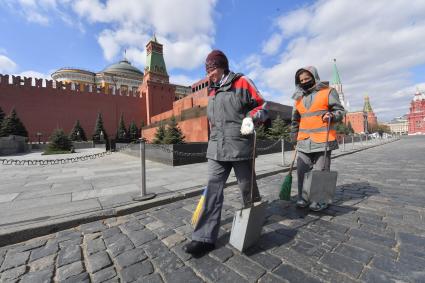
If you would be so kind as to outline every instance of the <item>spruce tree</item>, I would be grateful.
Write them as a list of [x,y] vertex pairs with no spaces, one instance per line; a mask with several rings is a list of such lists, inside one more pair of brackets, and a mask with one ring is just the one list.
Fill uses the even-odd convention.
[[7,117],[3,119],[0,130],[0,136],[2,137],[6,137],[10,135],[15,135],[19,136],[28,137],[28,133],[25,127],[19,118],[15,109],[13,108],[11,112]]
[[175,117],[173,116],[172,116],[169,124],[165,133],[163,141],[164,144],[180,144],[184,143],[184,139],[185,137],[179,127]]
[[94,132],[92,137],[93,141],[100,141],[100,134],[101,132],[103,133],[103,137],[106,141],[108,137],[108,136],[104,128],[102,115],[99,111],[97,118],[95,127]]
[[128,142],[128,134],[125,125],[123,113],[122,112],[120,119],[116,135],[116,141],[119,142]]
[[154,144],[162,144],[163,142],[166,131],[164,123],[161,121],[159,124],[159,128],[158,126],[157,130],[155,134],[155,137],[153,141]]
[[289,135],[290,129],[288,124],[287,126],[282,118],[278,115],[275,120],[272,121],[272,126],[268,130],[267,136],[271,139],[276,140],[283,138],[286,140],[289,140]]
[[77,120],[69,136],[70,140],[73,141],[87,141],[86,135],[84,130],[80,124],[79,120]]
[[352,127],[350,120],[347,125],[348,131],[349,135],[350,134],[354,133],[354,131]]
[[48,150],[53,151],[68,151],[70,150],[72,146],[72,142],[62,129],[55,129],[49,139],[49,141]]
[[256,135],[257,139],[260,140],[266,140],[268,139],[267,135],[267,131],[264,125],[265,124],[261,124],[255,127]]
[[138,129],[136,124],[133,120],[130,124],[129,128],[129,132],[131,141],[136,141],[140,136],[139,129]]

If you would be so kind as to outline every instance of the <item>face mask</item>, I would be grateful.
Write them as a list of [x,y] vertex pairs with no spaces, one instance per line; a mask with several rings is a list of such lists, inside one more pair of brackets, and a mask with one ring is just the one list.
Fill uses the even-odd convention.
[[300,86],[302,89],[306,91],[313,87],[315,84],[315,80],[313,79],[305,83],[301,83]]

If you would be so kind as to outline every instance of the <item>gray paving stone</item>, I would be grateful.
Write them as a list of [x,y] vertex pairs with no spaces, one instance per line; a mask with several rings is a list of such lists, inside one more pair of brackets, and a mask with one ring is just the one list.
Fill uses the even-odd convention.
[[76,275],[72,276],[65,280],[61,281],[61,283],[77,283],[75,282],[82,283],[90,283],[90,278],[88,273],[83,273]]
[[122,233],[122,231],[117,227],[111,227],[113,228],[109,228],[103,231],[102,232],[102,237],[105,239],[113,236],[117,234]]
[[122,268],[124,268],[144,260],[148,257],[147,256],[143,249],[139,248],[137,248],[125,252],[115,258],[116,263]]
[[286,280],[282,278],[281,278],[269,273],[266,273],[265,275],[260,278],[258,282],[261,283],[287,283],[290,282]]
[[171,249],[182,261],[186,261],[190,259],[192,256],[184,251],[183,248],[189,241],[186,241],[177,245]]
[[49,267],[53,267],[55,264],[56,254],[52,254],[52,255],[45,257],[41,258],[30,263],[28,265],[30,268],[31,272],[33,271],[37,271],[45,269]]
[[224,262],[233,256],[233,251],[225,246],[220,246],[222,247],[219,247],[210,252],[209,255],[215,259],[221,262]]
[[246,257],[238,255],[235,255],[227,261],[226,260],[226,265],[240,274],[251,282],[256,282],[264,273],[265,275],[265,269],[247,259]]
[[165,273],[170,273],[182,267],[185,264],[173,253],[168,251],[165,253],[163,253],[159,256],[152,259],[152,263],[153,263],[157,270],[160,270]]
[[250,252],[246,252],[246,255],[252,260],[263,267],[264,268],[270,271],[282,263],[282,261],[277,257],[265,252],[258,249],[253,248]]
[[[144,277],[140,278],[136,281],[134,282],[141,283],[162,283],[164,282],[161,277],[158,273],[153,273],[155,274],[151,274]],[[174,282],[179,282],[177,281],[171,281]]]
[[374,253],[364,250],[353,247],[348,245],[342,244],[336,248],[335,251],[336,252],[345,256],[349,257],[367,265],[370,261],[374,255]]
[[147,254],[150,258],[154,258],[160,256],[163,254],[168,253],[169,250],[168,249],[162,242],[158,240],[155,240],[143,246],[143,248]]
[[58,281],[66,280],[67,279],[71,277],[79,274],[83,272],[84,271],[83,264],[81,261],[77,261],[77,262],[72,263],[58,268],[56,272],[56,277]]
[[11,281],[17,279],[26,272],[26,267],[25,265],[21,265],[23,266],[16,267],[5,271],[1,273],[1,281],[4,282]]
[[155,238],[156,240],[156,235],[147,229],[142,229],[144,230],[134,231],[130,231],[128,232],[128,236],[135,246],[138,247],[144,244],[153,241]]
[[78,238],[67,240],[59,242],[59,247],[60,249],[64,249],[70,246],[81,245],[82,243],[83,238],[82,237],[78,237]]
[[80,230],[85,234],[93,233],[102,231],[107,229],[107,225],[106,227],[102,222],[98,221],[94,222],[88,223],[87,224],[83,224],[80,226]]
[[169,283],[177,282],[194,283],[198,283],[205,282],[200,278],[188,267],[185,266],[177,270],[173,270],[173,271],[169,273],[165,273],[164,276],[165,282],[171,282]]
[[162,242],[169,248],[171,248],[180,243],[186,240],[186,237],[183,236],[177,233],[176,233],[162,239]]
[[350,237],[354,237],[372,242],[379,245],[383,245],[391,248],[395,246],[396,242],[396,240],[392,238],[384,237],[383,236],[368,232],[357,229],[352,229],[348,233],[352,236]]
[[28,242],[15,246],[11,249],[11,251],[16,252],[22,252],[29,251],[35,249],[36,249],[45,245],[47,241],[47,239],[43,239],[39,240],[32,240]]
[[166,226],[164,226],[162,227],[151,231],[157,236],[158,239],[162,239],[174,234],[175,233],[174,230],[173,230]]
[[88,255],[89,255],[102,251],[104,251],[106,248],[105,244],[102,238],[98,238],[91,240],[87,240],[87,250],[86,248]]
[[329,253],[327,254],[322,257],[321,262],[331,267],[332,268],[344,273],[348,273],[350,275],[354,278],[358,278],[364,266],[364,265],[349,258],[339,254],[335,253]]
[[200,274],[203,279],[207,281],[216,282],[248,282],[248,281],[225,265],[215,260],[208,256],[204,256],[198,259],[193,258],[187,262],[189,266],[193,268],[197,274]]
[[40,258],[51,255],[57,253],[58,249],[58,244],[56,243],[47,243],[46,245],[39,248],[35,249],[31,251],[30,259],[29,261],[31,262]]
[[48,283],[52,281],[54,269],[52,265],[48,268],[44,269],[27,273],[22,277],[20,282],[23,283]]
[[274,272],[273,270],[273,274],[281,278],[288,280],[289,282],[318,283],[322,282],[321,280],[310,275],[290,265],[284,263],[284,264],[280,265]]
[[108,253],[104,252],[106,251],[102,251],[88,256],[87,261],[87,268],[90,273],[94,273],[111,265],[112,263],[109,257]]
[[23,265],[25,265],[29,257],[30,253],[31,252],[7,252],[6,256],[0,269],[0,272]]
[[143,262],[137,263],[125,268],[124,269],[120,271],[121,276],[124,282],[131,282],[136,280],[140,278],[141,277],[151,274],[154,270],[152,265],[149,261],[145,261]]
[[112,265],[111,267],[105,268],[96,272],[97,273],[92,274],[92,280],[94,283],[103,282],[113,278],[117,275],[117,273],[114,267]]
[[141,230],[145,228],[146,227],[137,220],[135,219],[130,221],[129,221],[119,226],[119,227],[123,232],[127,234],[133,231],[137,231]]
[[117,234],[113,236],[105,239],[105,243],[106,243],[108,251],[110,252],[113,257],[115,257],[128,250],[130,250],[134,248],[133,244],[127,236],[123,234]]
[[385,283],[400,282],[395,278],[394,278],[390,275],[383,272],[377,269],[373,268],[366,268],[363,272],[361,277],[359,278],[363,281],[368,282],[381,283]]
[[60,231],[56,234],[56,238],[58,242],[66,241],[70,240],[74,240],[77,238],[83,237],[82,236],[81,231],[77,231],[73,229],[68,230]]

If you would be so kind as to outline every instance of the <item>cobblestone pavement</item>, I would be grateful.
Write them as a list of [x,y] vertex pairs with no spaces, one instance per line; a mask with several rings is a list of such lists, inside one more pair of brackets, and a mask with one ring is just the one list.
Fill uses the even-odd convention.
[[[409,137],[399,141],[335,159],[332,166],[339,171],[338,187],[334,204],[320,214],[296,209],[293,202],[277,200],[278,190],[285,174],[279,174],[258,180],[263,197],[269,201],[267,218],[260,241],[243,255],[231,247],[228,242],[234,211],[240,206],[238,189],[234,185],[226,190],[218,248],[203,257],[193,258],[183,252],[181,248],[190,238],[191,228],[188,223],[198,198],[187,199],[125,216],[94,222],[11,246],[0,248],[0,282],[9,282],[208,282],[425,282],[425,176],[425,137]],[[295,192],[296,179],[292,185]]]

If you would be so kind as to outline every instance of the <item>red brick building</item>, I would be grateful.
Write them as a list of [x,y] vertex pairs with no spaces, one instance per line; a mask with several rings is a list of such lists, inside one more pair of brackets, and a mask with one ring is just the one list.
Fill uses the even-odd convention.
[[372,128],[376,127],[378,123],[377,118],[372,109],[368,96],[365,96],[364,100],[364,104],[363,111],[349,112],[346,114],[345,121],[346,126],[350,123],[355,133],[369,133]]
[[417,135],[419,134],[424,135],[425,133],[425,94],[420,92],[418,89],[411,103],[409,114],[407,115],[408,121],[408,134],[411,135]]
[[[147,55],[144,73],[132,66],[127,60],[123,60],[98,73],[94,73],[76,69],[61,69],[53,73],[60,81],[15,77],[11,78],[7,75],[0,75],[0,106],[7,115],[14,107],[28,131],[30,141],[38,141],[37,133],[42,133],[41,140],[46,142],[55,128],[63,128],[66,134],[70,132],[77,119],[90,139],[95,127],[95,123],[98,113],[102,113],[106,132],[110,138],[114,138],[116,133],[121,114],[123,114],[126,126],[133,120],[139,126],[143,123],[142,136],[152,141],[160,121],[166,121],[174,115],[185,136],[185,142],[207,142],[209,128],[206,113],[206,107],[208,103],[208,80],[204,78],[188,87],[170,83],[163,55],[163,47],[154,37],[146,44]],[[284,120],[290,120],[291,107],[276,103],[270,102],[270,118],[274,118],[279,114]],[[130,84],[139,78],[143,82],[136,88]],[[93,85],[86,82],[94,79]],[[127,79],[126,75],[133,80]]]

